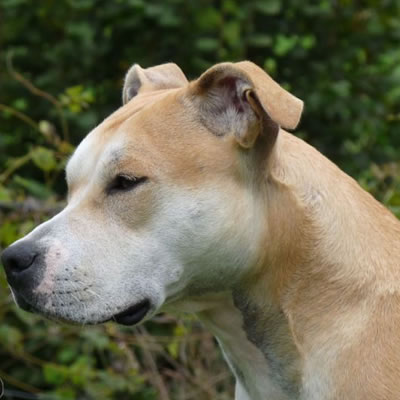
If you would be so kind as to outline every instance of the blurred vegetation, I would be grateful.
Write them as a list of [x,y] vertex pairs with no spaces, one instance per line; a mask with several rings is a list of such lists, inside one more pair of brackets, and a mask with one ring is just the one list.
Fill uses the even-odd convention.
[[[145,67],[169,61],[177,62],[191,79],[216,62],[249,59],[264,67],[276,80],[306,102],[305,114],[297,134],[310,142],[358,180],[363,186],[400,216],[400,2],[396,0],[291,0],[224,0],[216,1],[198,0],[111,0],[0,0],[0,250],[53,214],[61,207],[65,189],[63,170],[68,157],[85,134],[120,105],[122,80],[127,69],[135,61]],[[108,324],[98,327],[69,327],[55,324],[17,309],[11,299],[2,270],[0,276],[0,375],[7,389],[6,398],[75,399],[144,399],[148,400],[225,399],[232,398],[232,380],[214,340],[193,319],[159,316],[156,321],[132,330]]]

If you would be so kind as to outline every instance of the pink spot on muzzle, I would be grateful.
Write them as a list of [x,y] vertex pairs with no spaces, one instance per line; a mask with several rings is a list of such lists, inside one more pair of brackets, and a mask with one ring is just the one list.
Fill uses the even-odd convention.
[[45,272],[42,280],[38,287],[35,290],[37,293],[49,295],[53,293],[54,289],[55,282],[56,276],[62,272],[62,268],[65,268],[66,262],[68,258],[69,254],[68,250],[64,247],[62,245],[60,241],[56,239],[52,239],[54,240],[50,240],[45,244],[49,247],[45,257],[44,264]]

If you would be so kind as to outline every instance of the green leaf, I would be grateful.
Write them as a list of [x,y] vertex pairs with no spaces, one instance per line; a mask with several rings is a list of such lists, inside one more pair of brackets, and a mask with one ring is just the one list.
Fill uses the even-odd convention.
[[350,82],[343,80],[338,80],[340,81],[332,82],[332,83],[331,87],[337,96],[344,98],[350,96],[351,86]]
[[277,67],[277,63],[275,59],[271,58],[267,58],[265,61],[264,65],[264,69],[271,75],[273,75],[276,73]]
[[103,332],[105,331],[94,329],[89,328],[82,332],[82,337],[87,339],[96,349],[101,350],[106,349],[109,345],[110,341],[109,337]]
[[302,47],[307,50],[312,48],[314,47],[316,43],[316,39],[315,36],[311,35],[307,35],[302,37],[301,37],[299,42]]
[[28,104],[26,99],[24,98],[17,98],[13,103],[13,107],[18,110],[21,111],[23,111],[27,109]]
[[188,330],[186,326],[184,324],[180,323],[176,325],[174,329],[174,336],[178,337],[182,337],[188,334]]
[[15,348],[16,347],[22,343],[23,337],[22,333],[16,328],[12,326],[8,325],[0,325],[0,342],[4,345],[11,348]]
[[5,221],[4,223],[0,224],[0,242],[7,246],[9,245],[19,238],[19,236],[16,224],[9,221]]
[[71,379],[72,383],[79,386],[83,386],[87,380],[93,378],[94,372],[91,366],[92,360],[89,356],[83,355],[77,359],[69,369],[69,378]]
[[59,385],[65,382],[68,376],[68,370],[63,367],[50,363],[46,363],[43,367],[43,370],[45,381],[51,384],[58,385]]
[[55,390],[56,391],[51,391],[44,393],[39,393],[38,395],[38,399],[41,400],[76,400],[78,397],[76,392],[73,388],[69,387],[60,387]]
[[25,189],[31,194],[36,197],[41,199],[45,199],[49,198],[52,194],[51,190],[46,186],[43,184],[31,179],[24,178],[18,175],[15,175],[13,179],[14,182]]
[[213,38],[209,38],[203,37],[204,38],[199,38],[196,42],[196,46],[198,49],[198,50],[207,52],[210,51],[214,51],[218,48],[219,44],[219,42],[218,40]]
[[76,358],[79,353],[78,352],[78,348],[73,346],[67,345],[63,347],[62,347],[58,353],[57,358],[60,363],[65,364],[69,363]]
[[296,36],[290,36],[278,35],[275,42],[274,51],[278,56],[283,56],[289,53],[296,45],[298,41],[298,37]]
[[76,400],[77,398],[77,394],[75,390],[71,387],[60,387],[62,388],[57,388],[57,390],[55,392],[55,398],[58,400]]
[[34,229],[37,224],[35,221],[31,220],[26,220],[21,223],[19,227],[19,234],[22,236],[24,236]]
[[273,42],[272,37],[271,35],[263,34],[254,34],[249,37],[249,43],[251,46],[263,48],[271,46],[272,42]]
[[254,6],[255,6],[255,9],[266,15],[274,15],[279,13],[281,9],[281,5],[282,5],[280,0],[260,0],[262,1],[257,1]]
[[240,39],[241,26],[239,22],[233,20],[224,24],[223,29],[223,35],[228,44],[232,47],[235,47],[236,44]]
[[47,172],[53,170],[57,167],[57,164],[54,151],[44,147],[39,146],[34,148],[31,152],[33,162],[42,170]]
[[12,194],[11,190],[10,190],[6,188],[2,185],[0,183],[0,201],[6,202],[10,202],[12,199]]
[[199,12],[195,17],[197,21],[196,21],[199,28],[203,29],[208,32],[208,31],[213,30],[213,28],[220,26],[222,21],[222,17],[220,13],[213,7],[207,7],[200,10],[199,11]]
[[175,340],[169,343],[168,342],[167,348],[170,355],[175,359],[177,359],[179,352],[179,345],[178,341]]

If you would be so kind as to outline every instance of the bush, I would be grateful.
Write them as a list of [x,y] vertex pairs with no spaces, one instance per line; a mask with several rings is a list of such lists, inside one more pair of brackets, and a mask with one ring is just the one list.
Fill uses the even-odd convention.
[[[26,0],[2,0],[0,7],[1,45],[5,51],[0,54],[0,248],[6,246],[57,211],[62,205],[65,187],[63,170],[68,157],[84,135],[120,104],[122,80],[127,69],[134,61],[146,66],[174,60],[192,79],[218,61],[249,59],[266,68],[273,77],[306,103],[305,113],[297,134],[313,144],[359,180],[363,186],[400,216],[400,165],[399,160],[400,128],[400,3],[396,0],[358,2],[350,0],[328,1],[238,0],[204,1],[198,2],[182,0],[155,1],[133,0],[106,2],[98,0],[44,0],[33,2]],[[232,380],[210,335],[202,331],[197,322],[189,318],[158,317],[158,323],[151,322],[133,331],[110,325],[86,328],[56,325],[17,309],[12,303],[3,272],[0,272],[0,319],[0,374],[9,390],[35,394],[44,399],[126,399],[226,399],[232,397]]]

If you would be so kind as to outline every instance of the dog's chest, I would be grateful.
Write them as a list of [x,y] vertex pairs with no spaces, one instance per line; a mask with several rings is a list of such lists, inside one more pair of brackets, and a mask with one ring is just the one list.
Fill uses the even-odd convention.
[[207,327],[216,337],[223,351],[225,358],[236,378],[237,382],[235,400],[263,400],[267,399],[282,400],[290,400],[295,399],[285,389],[275,377],[273,369],[264,354],[262,350],[249,340],[243,326],[243,320],[241,312],[232,304],[226,305],[217,310],[204,312],[199,315]]

